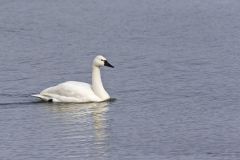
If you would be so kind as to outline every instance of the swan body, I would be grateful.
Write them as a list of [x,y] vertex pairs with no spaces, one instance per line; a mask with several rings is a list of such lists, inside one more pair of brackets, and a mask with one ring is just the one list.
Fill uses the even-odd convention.
[[111,98],[104,88],[101,80],[100,67],[104,66],[113,67],[103,56],[98,56],[94,59],[92,67],[92,83],[91,85],[87,83],[74,81],[68,81],[46,89],[41,92],[40,94],[34,95],[33,96],[39,98],[44,101],[53,102],[63,102],[67,103],[71,102],[76,103],[99,102],[105,101]]
[[81,82],[72,81],[69,81],[62,83],[52,87],[50,87],[44,90],[38,95],[34,95],[32,96],[38,97],[45,101],[60,102],[77,102],[75,103],[81,102],[101,102],[102,100],[97,96],[95,94],[92,89],[90,84]]

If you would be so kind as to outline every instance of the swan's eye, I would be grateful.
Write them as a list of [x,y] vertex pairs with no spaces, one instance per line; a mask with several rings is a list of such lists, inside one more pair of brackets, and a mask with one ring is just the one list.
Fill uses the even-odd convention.
[[101,61],[106,61],[103,59],[101,59]]

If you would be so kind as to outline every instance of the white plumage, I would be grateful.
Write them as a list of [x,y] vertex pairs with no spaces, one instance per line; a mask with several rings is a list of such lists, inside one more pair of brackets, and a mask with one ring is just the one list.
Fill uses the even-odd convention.
[[71,102],[76,103],[97,102],[101,102],[110,99],[109,95],[104,88],[102,84],[100,71],[100,67],[104,66],[108,66],[113,68],[113,66],[109,63],[107,61],[103,56],[98,56],[94,59],[92,67],[93,70],[92,73],[92,85],[91,85],[87,83],[74,81],[68,81],[46,89],[41,92],[40,94],[34,95],[32,96],[42,99],[43,101],[56,102]]

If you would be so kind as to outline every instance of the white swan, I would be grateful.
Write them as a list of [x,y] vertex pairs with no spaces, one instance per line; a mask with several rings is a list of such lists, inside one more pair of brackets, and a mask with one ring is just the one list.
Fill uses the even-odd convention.
[[110,99],[109,95],[104,88],[102,83],[100,71],[100,67],[105,66],[111,67],[114,68],[107,60],[106,58],[100,55],[99,55],[93,60],[92,69],[92,85],[88,84],[88,83],[72,81],[68,81],[57,85],[46,89],[41,92],[41,93],[36,95],[32,95],[32,96],[37,97],[44,101],[53,102],[72,102],[76,103],[97,102],[101,102]]

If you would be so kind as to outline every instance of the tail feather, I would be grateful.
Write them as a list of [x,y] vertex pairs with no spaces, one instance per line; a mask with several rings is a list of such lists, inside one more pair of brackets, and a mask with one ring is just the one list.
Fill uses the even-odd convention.
[[48,97],[38,94],[36,94],[31,96],[39,98],[42,100],[46,101],[50,101],[51,99],[52,98]]

